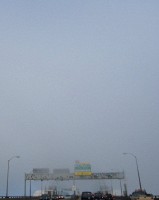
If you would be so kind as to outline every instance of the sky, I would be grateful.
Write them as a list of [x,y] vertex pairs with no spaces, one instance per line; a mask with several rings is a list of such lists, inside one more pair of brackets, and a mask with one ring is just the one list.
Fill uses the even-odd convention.
[[[24,174],[31,172],[33,168],[48,168],[52,170],[58,168],[69,168],[73,173],[75,160],[91,163],[93,172],[101,172],[124,171],[126,176],[125,180],[129,194],[139,187],[135,159],[129,154],[123,156],[123,152],[131,153],[137,156],[142,186],[149,193],[158,194],[159,166],[159,122],[159,94],[158,90],[159,82],[159,36],[159,1],[155,0],[99,0],[75,0],[33,0],[0,0],[0,137],[0,162],[0,196],[5,195],[6,189],[7,161],[11,158],[18,155],[19,159],[15,158],[10,161],[9,190],[9,195],[24,195]],[[83,189],[95,190],[93,185],[82,182]],[[40,188],[40,183],[32,182],[33,191]],[[110,184],[108,179],[104,184]],[[99,183],[96,183],[98,189]]]

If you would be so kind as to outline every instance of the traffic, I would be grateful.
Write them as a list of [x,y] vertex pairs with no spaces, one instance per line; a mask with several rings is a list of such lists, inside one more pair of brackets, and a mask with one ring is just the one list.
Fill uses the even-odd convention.
[[103,194],[105,193],[99,192],[94,193],[87,191],[83,192],[82,191],[81,195],[74,195],[76,194],[68,195],[70,194],[62,195],[55,194],[51,195],[47,194],[42,194],[39,200],[59,200],[63,199],[76,200],[80,199],[83,200],[113,200],[113,196],[109,193]]

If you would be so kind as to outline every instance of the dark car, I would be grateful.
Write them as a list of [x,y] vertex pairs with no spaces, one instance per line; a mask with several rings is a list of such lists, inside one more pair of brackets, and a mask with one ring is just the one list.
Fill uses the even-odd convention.
[[53,195],[52,198],[52,200],[58,200],[59,199],[59,195]]
[[82,192],[81,196],[81,200],[90,200],[94,199],[93,196],[92,192]]
[[107,193],[104,198],[106,200],[113,200],[113,196],[111,194]]
[[64,196],[62,195],[56,195],[58,194],[52,196],[52,200],[63,200],[64,198]]
[[100,192],[96,192],[98,193],[94,193],[94,200],[100,200],[104,199],[104,197],[102,193]]
[[62,195],[58,195],[58,199],[64,199],[64,196]]
[[49,195],[45,194],[42,194],[40,198],[40,200],[50,200],[50,199]]

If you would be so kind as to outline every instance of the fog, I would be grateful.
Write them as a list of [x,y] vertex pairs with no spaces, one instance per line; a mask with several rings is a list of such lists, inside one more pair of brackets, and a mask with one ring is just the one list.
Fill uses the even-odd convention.
[[[1,160],[0,185],[0,196],[6,195],[7,162],[13,156],[19,155],[20,159],[12,159],[10,163],[9,190],[9,195],[24,195],[24,174],[31,172],[33,168],[47,168],[51,171],[56,168],[69,168],[73,173],[75,160],[91,163],[93,172],[124,171],[129,194],[139,187],[135,161],[131,155],[123,155],[123,152],[133,153],[137,157],[141,178],[142,186],[149,193],[158,194],[159,164],[158,156],[159,126],[159,94],[158,90],[159,82],[159,36],[159,1],[141,0],[130,0],[126,1],[104,0],[99,1],[93,0],[83,1],[75,0],[49,0],[45,1],[39,0],[13,0],[0,0],[0,7],[0,121],[0,133],[1,137],[0,144],[1,148],[0,155]],[[94,191],[99,189],[99,182],[88,184],[84,182],[78,183],[81,191],[87,188]],[[40,182],[34,181],[32,185],[32,192],[41,188]],[[104,184],[110,186],[110,181],[105,179]],[[113,182],[114,187],[118,188],[117,183]],[[70,183],[65,183],[67,187]]]

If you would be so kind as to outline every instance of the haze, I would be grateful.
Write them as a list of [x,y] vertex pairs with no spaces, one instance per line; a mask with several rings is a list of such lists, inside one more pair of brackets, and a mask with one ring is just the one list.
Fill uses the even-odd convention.
[[[158,194],[159,164],[158,156],[159,152],[159,94],[158,90],[159,80],[159,1],[141,0],[116,1],[112,0],[90,0],[86,1],[72,0],[49,0],[45,1],[39,0],[13,0],[0,0],[0,118],[0,133],[1,137],[0,144],[1,148],[0,155],[1,164],[0,181],[0,195],[5,195],[6,189],[7,159],[19,154],[19,159],[12,160],[10,164],[9,195],[24,195],[24,174],[31,172],[33,168],[47,168],[51,171],[56,168],[69,168],[73,173],[74,161],[91,162],[93,172],[125,171],[129,194],[139,187],[138,182],[135,161],[130,155],[123,155],[123,151],[135,154],[138,159],[142,185],[149,193]],[[33,191],[40,188],[40,183],[33,183]]]

